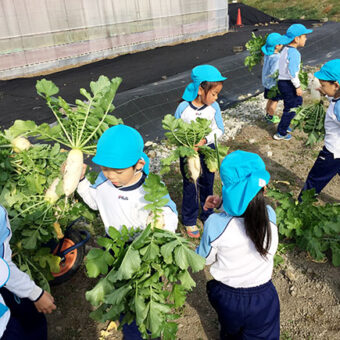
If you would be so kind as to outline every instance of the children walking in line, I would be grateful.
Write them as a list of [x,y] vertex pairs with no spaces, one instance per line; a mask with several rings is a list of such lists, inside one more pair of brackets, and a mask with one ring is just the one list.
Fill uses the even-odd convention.
[[302,95],[302,90],[300,86],[299,74],[301,59],[301,55],[297,49],[300,47],[304,47],[307,39],[306,35],[312,33],[313,30],[307,28],[301,24],[292,24],[287,30],[283,44],[287,44],[289,45],[284,47],[280,55],[279,66],[278,87],[284,102],[284,107],[282,117],[277,129],[277,133],[272,137],[276,140],[291,140],[291,134],[287,133],[292,131],[289,126],[291,121],[294,117],[295,113],[292,109],[302,105],[303,100]]
[[[273,260],[278,244],[278,231],[276,225],[276,216],[274,211],[270,206],[266,206],[264,198],[264,188],[268,184],[270,176],[265,167],[263,160],[256,154],[238,150],[226,156],[221,165],[220,172],[222,184],[222,200],[224,212],[211,215],[205,223],[201,241],[196,252],[206,259],[206,264],[211,265],[210,269],[213,279],[207,283],[207,292],[209,300],[218,315],[220,326],[220,339],[256,339],[279,340],[280,328],[280,312],[279,299],[275,288],[271,280],[273,268]],[[210,196],[207,200],[207,208],[217,207],[221,200],[218,196]]]
[[328,62],[322,66],[320,70],[314,74],[319,80],[321,85],[320,92],[330,97],[330,104],[327,111],[324,124],[325,128],[325,135],[324,146],[309,173],[303,188],[299,196],[299,200],[301,200],[301,195],[304,190],[308,190],[314,188],[317,194],[321,192],[322,190],[336,174],[340,175],[340,59],[336,59]]
[[[149,172],[149,160],[147,156],[143,151],[144,143],[142,137],[137,130],[125,125],[118,125],[108,129],[103,133],[98,142],[96,154],[92,161],[100,166],[102,171],[100,172],[94,185],[92,185],[84,176],[76,189],[85,202],[91,208],[99,211],[104,224],[108,236],[108,228],[112,226],[120,230],[124,224],[127,228],[138,227],[142,229],[146,229],[148,222],[148,211],[143,208],[149,203],[144,198],[145,192],[142,186]],[[168,194],[165,198],[169,199],[168,203],[163,209],[164,229],[175,232],[178,222],[176,206]],[[135,321],[130,324],[123,325],[123,335],[125,340],[141,340],[142,338]]]
[[278,71],[279,65],[280,52],[283,46],[283,42],[286,41],[284,37],[278,33],[272,33],[267,36],[266,43],[261,49],[264,54],[264,62],[262,72],[262,83],[264,87],[264,98],[267,99],[266,110],[266,114],[265,119],[269,122],[273,123],[277,123],[281,120],[278,116],[274,115],[277,107],[278,101],[282,99],[281,95],[279,93],[272,95],[270,91],[277,83],[277,79],[275,79],[275,75]]
[[[220,72],[213,66],[209,65],[200,65],[192,69],[191,75],[192,81],[186,88],[182,97],[183,101],[179,105],[175,113],[175,118],[180,118],[187,123],[189,123],[198,117],[207,119],[211,121],[210,127],[212,131],[196,145],[198,146],[205,145],[215,149],[214,141],[215,135],[217,139],[224,133],[223,122],[219,105],[216,101],[223,86],[223,81],[228,78],[222,76]],[[200,218],[203,223],[213,211],[212,208],[204,212],[202,208],[207,197],[213,193],[214,173],[209,171],[203,160],[203,156],[201,154],[200,159],[202,172],[197,182],[197,192],[196,185],[191,181],[187,177],[184,169],[186,160],[185,158],[180,158],[180,167],[183,180],[182,220],[182,222],[186,229],[188,236],[195,238],[200,238],[200,233],[196,224],[200,208],[201,208]]]
[[18,269],[16,265],[12,262],[12,252],[9,244],[12,234],[7,213],[4,207],[0,205],[0,302],[0,338],[3,340],[16,340],[20,339],[31,340],[47,340],[47,323],[44,314],[52,312],[56,307],[54,303],[54,299],[50,294],[39,287],[33,282],[27,274]]

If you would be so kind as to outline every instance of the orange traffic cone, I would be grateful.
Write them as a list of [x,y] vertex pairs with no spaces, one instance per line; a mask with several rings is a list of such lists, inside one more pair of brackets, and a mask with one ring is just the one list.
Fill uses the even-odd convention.
[[239,7],[238,10],[237,17],[236,26],[240,26],[240,27],[244,25],[242,25],[241,12]]

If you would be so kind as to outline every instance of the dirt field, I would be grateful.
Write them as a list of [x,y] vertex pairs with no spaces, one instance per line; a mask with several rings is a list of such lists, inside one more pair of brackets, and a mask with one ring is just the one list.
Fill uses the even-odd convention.
[[[340,268],[333,267],[329,261],[325,263],[316,263],[311,260],[306,253],[298,250],[294,250],[283,254],[285,262],[274,269],[273,280],[279,294],[281,305],[281,339],[286,340],[320,340],[333,340],[340,339]],[[276,128],[260,119],[256,119],[253,123],[246,123],[233,139],[228,140],[226,144],[230,146],[231,150],[241,149],[258,153],[265,160],[273,182],[278,180],[289,182],[289,187],[284,185],[281,189],[292,191],[297,194],[302,186],[309,170],[313,164],[322,144],[309,149],[304,146],[305,135],[300,132],[294,131],[292,140],[279,142],[272,139]],[[84,295],[86,291],[93,287],[95,280],[87,279],[83,266],[75,277],[65,284],[52,288],[59,309],[52,315],[48,317],[50,340],[89,339],[122,339],[122,333],[108,327],[108,323],[98,325],[89,318],[89,312],[93,309],[86,301]],[[218,324],[215,312],[210,306],[205,291],[205,286],[209,276],[208,268],[203,271],[194,275],[197,286],[189,295],[183,313],[183,317],[179,321],[178,339],[188,340],[211,339],[218,339]],[[340,178],[336,177],[326,188],[320,196],[321,200],[329,202],[340,202]],[[166,180],[172,197],[180,206],[181,185],[177,167],[172,179]],[[244,106],[242,102],[234,111],[242,112]],[[223,117],[227,121],[229,112]]]

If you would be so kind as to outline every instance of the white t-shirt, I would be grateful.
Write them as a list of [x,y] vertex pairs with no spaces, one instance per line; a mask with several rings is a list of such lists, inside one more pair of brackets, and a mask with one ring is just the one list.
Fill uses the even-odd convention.
[[217,280],[231,287],[238,288],[247,288],[259,286],[267,282],[271,279],[273,268],[273,260],[278,244],[278,233],[276,225],[276,218],[274,210],[269,206],[267,206],[271,230],[271,242],[268,254],[264,257],[259,254],[250,238],[247,236],[244,225],[244,219],[240,217],[234,217],[229,215],[225,212],[212,214],[207,220],[204,226],[204,230],[200,244],[197,249],[197,253],[206,258],[206,265],[211,264],[210,271],[213,277]]
[[[110,181],[106,179],[101,171],[94,186],[85,178],[78,185],[77,191],[85,202],[92,210],[99,210],[107,234],[110,226],[114,227],[119,231],[124,224],[127,228],[138,227],[145,230],[147,224],[147,219],[150,212],[143,208],[150,203],[144,199],[145,192],[142,185],[145,179],[145,174],[139,182],[132,186],[121,188],[115,187]],[[170,231],[175,232],[178,224],[178,218],[175,204],[167,194],[169,201],[163,209],[163,213],[165,225],[165,229]]]

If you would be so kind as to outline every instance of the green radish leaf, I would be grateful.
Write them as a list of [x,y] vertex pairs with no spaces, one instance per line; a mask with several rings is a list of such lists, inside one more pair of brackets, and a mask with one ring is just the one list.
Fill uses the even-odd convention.
[[130,285],[128,284],[125,285],[113,291],[113,292],[105,296],[104,302],[107,304],[118,305],[122,303],[125,297],[129,292],[132,289]]
[[103,302],[106,295],[114,290],[114,286],[111,284],[107,278],[102,278],[96,285],[92,290],[86,292],[85,297],[86,295],[86,300],[90,302],[93,306],[98,306]]
[[96,277],[100,274],[104,274],[104,275],[108,273],[108,268],[113,264],[114,260],[113,256],[108,252],[101,249],[99,249],[93,248],[95,249],[91,249],[86,257],[86,265],[87,273],[89,277]]

